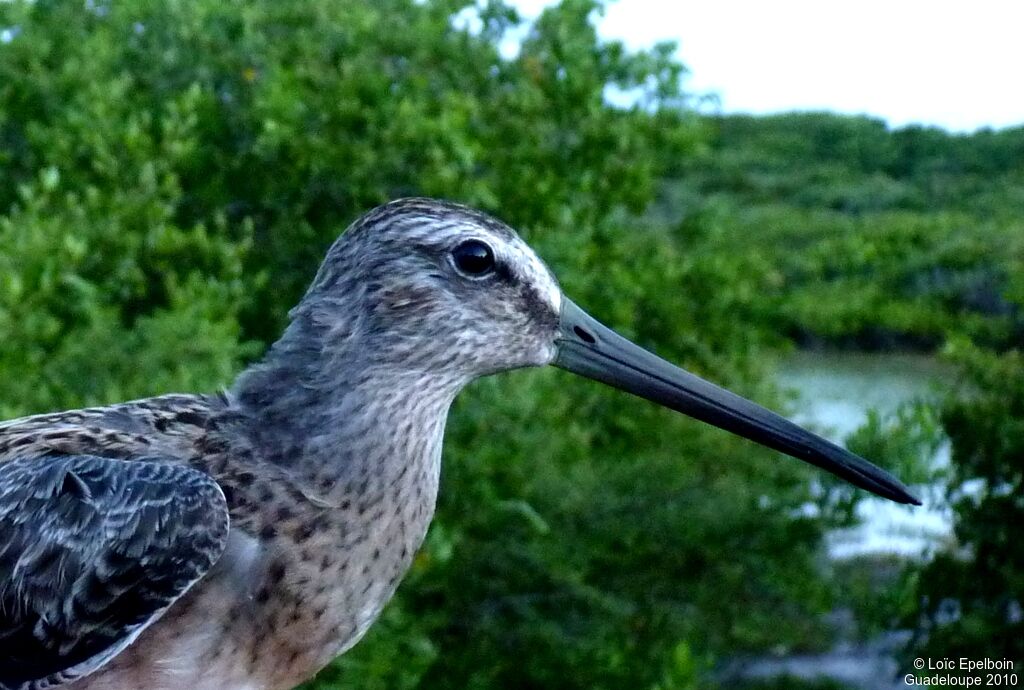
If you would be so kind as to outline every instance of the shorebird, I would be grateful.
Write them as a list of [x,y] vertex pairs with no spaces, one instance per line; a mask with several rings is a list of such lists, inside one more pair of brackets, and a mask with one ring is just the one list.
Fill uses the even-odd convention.
[[33,416],[0,424],[0,689],[34,690],[67,684],[81,690],[215,690],[272,690],[294,687],[360,640],[394,592],[428,530],[437,494],[443,433],[448,408],[461,388],[477,377],[522,367],[552,364],[654,401],[833,472],[854,484],[900,503],[918,503],[902,484],[883,470],[773,413],[664,361],[610,331],[564,296],[549,269],[507,225],[468,207],[427,199],[407,199],[386,204],[361,217],[334,243],[281,338],[222,395],[168,395],[114,405]]

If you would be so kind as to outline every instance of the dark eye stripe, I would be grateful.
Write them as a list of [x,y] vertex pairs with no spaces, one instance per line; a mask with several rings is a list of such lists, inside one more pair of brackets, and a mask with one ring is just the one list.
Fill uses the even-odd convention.
[[492,272],[495,266],[495,260],[493,252],[487,244],[478,240],[467,240],[456,246],[452,251],[452,259],[457,269],[464,274],[473,277],[478,277],[486,275]]

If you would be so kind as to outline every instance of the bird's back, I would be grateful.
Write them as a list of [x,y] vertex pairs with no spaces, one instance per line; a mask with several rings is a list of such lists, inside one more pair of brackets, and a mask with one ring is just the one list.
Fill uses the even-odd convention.
[[108,406],[34,415],[0,423],[0,464],[21,457],[44,457],[60,454],[74,455],[87,454],[126,460],[158,456],[170,461],[187,462],[202,452],[201,446],[211,421],[226,410],[226,400],[219,396],[197,395],[167,395]]

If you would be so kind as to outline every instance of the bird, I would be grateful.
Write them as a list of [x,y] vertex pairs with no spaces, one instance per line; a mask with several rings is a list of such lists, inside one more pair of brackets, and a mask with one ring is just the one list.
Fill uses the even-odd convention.
[[273,690],[295,687],[358,642],[392,596],[424,539],[436,505],[446,415],[457,393],[473,379],[510,370],[551,364],[624,390],[828,470],[853,484],[899,503],[918,504],[907,488],[886,471],[775,414],[665,361],[611,331],[565,296],[550,269],[510,227],[492,216],[453,202],[411,197],[386,203],[361,216],[334,242],[278,341],[221,393],[166,395],[99,407],[37,415],[0,423],[0,690],[35,690],[65,686],[80,690],[150,689]]

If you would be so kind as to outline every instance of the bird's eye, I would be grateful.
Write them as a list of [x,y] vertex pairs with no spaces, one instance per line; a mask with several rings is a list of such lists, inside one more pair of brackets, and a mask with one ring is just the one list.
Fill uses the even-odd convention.
[[452,251],[452,259],[457,269],[465,275],[476,277],[484,276],[493,270],[495,262],[494,254],[490,247],[482,241],[476,240],[468,240],[456,246]]

